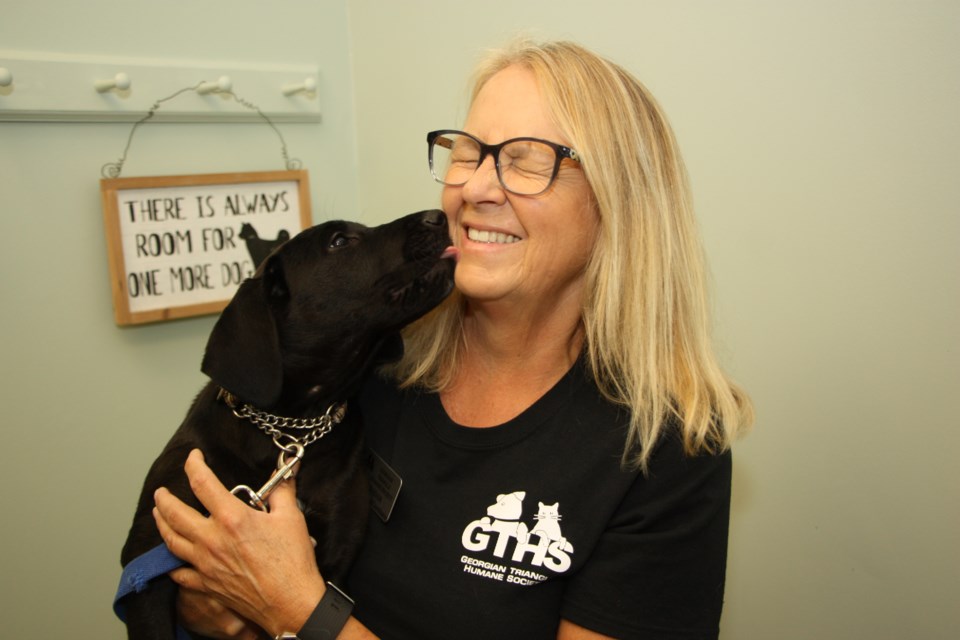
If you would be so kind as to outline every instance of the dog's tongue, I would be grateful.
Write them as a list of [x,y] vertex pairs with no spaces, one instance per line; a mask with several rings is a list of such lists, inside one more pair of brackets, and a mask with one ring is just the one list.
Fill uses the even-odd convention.
[[459,250],[453,245],[449,245],[445,250],[440,257],[440,259],[452,258],[456,261],[460,260],[459,259]]

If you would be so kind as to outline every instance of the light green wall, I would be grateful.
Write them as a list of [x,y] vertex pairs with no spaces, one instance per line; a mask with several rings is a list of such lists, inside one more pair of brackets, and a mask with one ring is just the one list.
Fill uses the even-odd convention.
[[[478,52],[520,30],[579,40],[630,68],[661,100],[677,130],[690,170],[715,284],[718,343],[728,368],[753,393],[759,416],[757,431],[736,448],[734,505],[724,640],[836,638],[949,638],[960,623],[954,600],[960,591],[960,486],[949,457],[960,448],[958,367],[960,198],[956,149],[960,148],[960,6],[947,0],[762,2],[490,0],[482,3],[359,0],[163,2],[34,0],[3,8],[0,48],[119,56],[309,64],[320,67],[322,124],[282,126],[292,152],[310,172],[315,220],[345,216],[375,222],[436,204],[439,192],[426,173],[424,133],[463,120],[466,75]],[[197,368],[211,317],[122,330],[113,326],[99,198],[99,166],[117,157],[130,129],[125,125],[0,124],[0,294],[0,397],[6,410],[0,454],[0,580],[4,637],[121,638],[124,632],[108,609],[119,571],[117,558],[145,469],[174,428],[203,379]],[[267,128],[255,125],[157,125],[140,128],[126,175],[274,169],[277,143]]]

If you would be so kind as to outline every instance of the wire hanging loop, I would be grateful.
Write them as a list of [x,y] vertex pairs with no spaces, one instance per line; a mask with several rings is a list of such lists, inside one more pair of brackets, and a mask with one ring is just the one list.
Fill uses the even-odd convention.
[[[170,95],[154,102],[144,117],[134,123],[128,136],[122,155],[117,162],[107,163],[102,166],[101,175],[105,178],[119,178],[125,163],[135,134],[138,128],[153,118],[163,103],[174,99],[186,92],[192,91],[197,92],[200,87],[207,84],[205,80],[195,85],[181,89]],[[273,130],[279,139],[281,146],[281,152],[286,170],[296,170],[301,168],[302,164],[299,159],[289,157],[286,141],[281,133],[272,120],[255,105],[237,95],[230,89],[217,91],[219,95],[227,96],[245,108],[256,112]]]

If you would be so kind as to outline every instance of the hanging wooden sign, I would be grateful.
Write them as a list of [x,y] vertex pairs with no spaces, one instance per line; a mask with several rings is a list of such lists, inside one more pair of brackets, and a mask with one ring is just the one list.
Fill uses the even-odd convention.
[[307,171],[301,170],[284,171],[101,179],[101,188],[115,320],[118,325],[130,325],[217,313],[225,307],[242,281],[252,275],[259,264],[275,247],[312,223]]

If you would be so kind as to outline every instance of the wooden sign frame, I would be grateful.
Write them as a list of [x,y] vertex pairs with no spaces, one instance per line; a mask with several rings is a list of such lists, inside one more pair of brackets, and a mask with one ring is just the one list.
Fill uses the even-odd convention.
[[115,320],[118,325],[134,325],[221,312],[243,280],[250,276],[269,250],[310,225],[312,219],[307,171],[279,171],[101,179],[101,190]]

